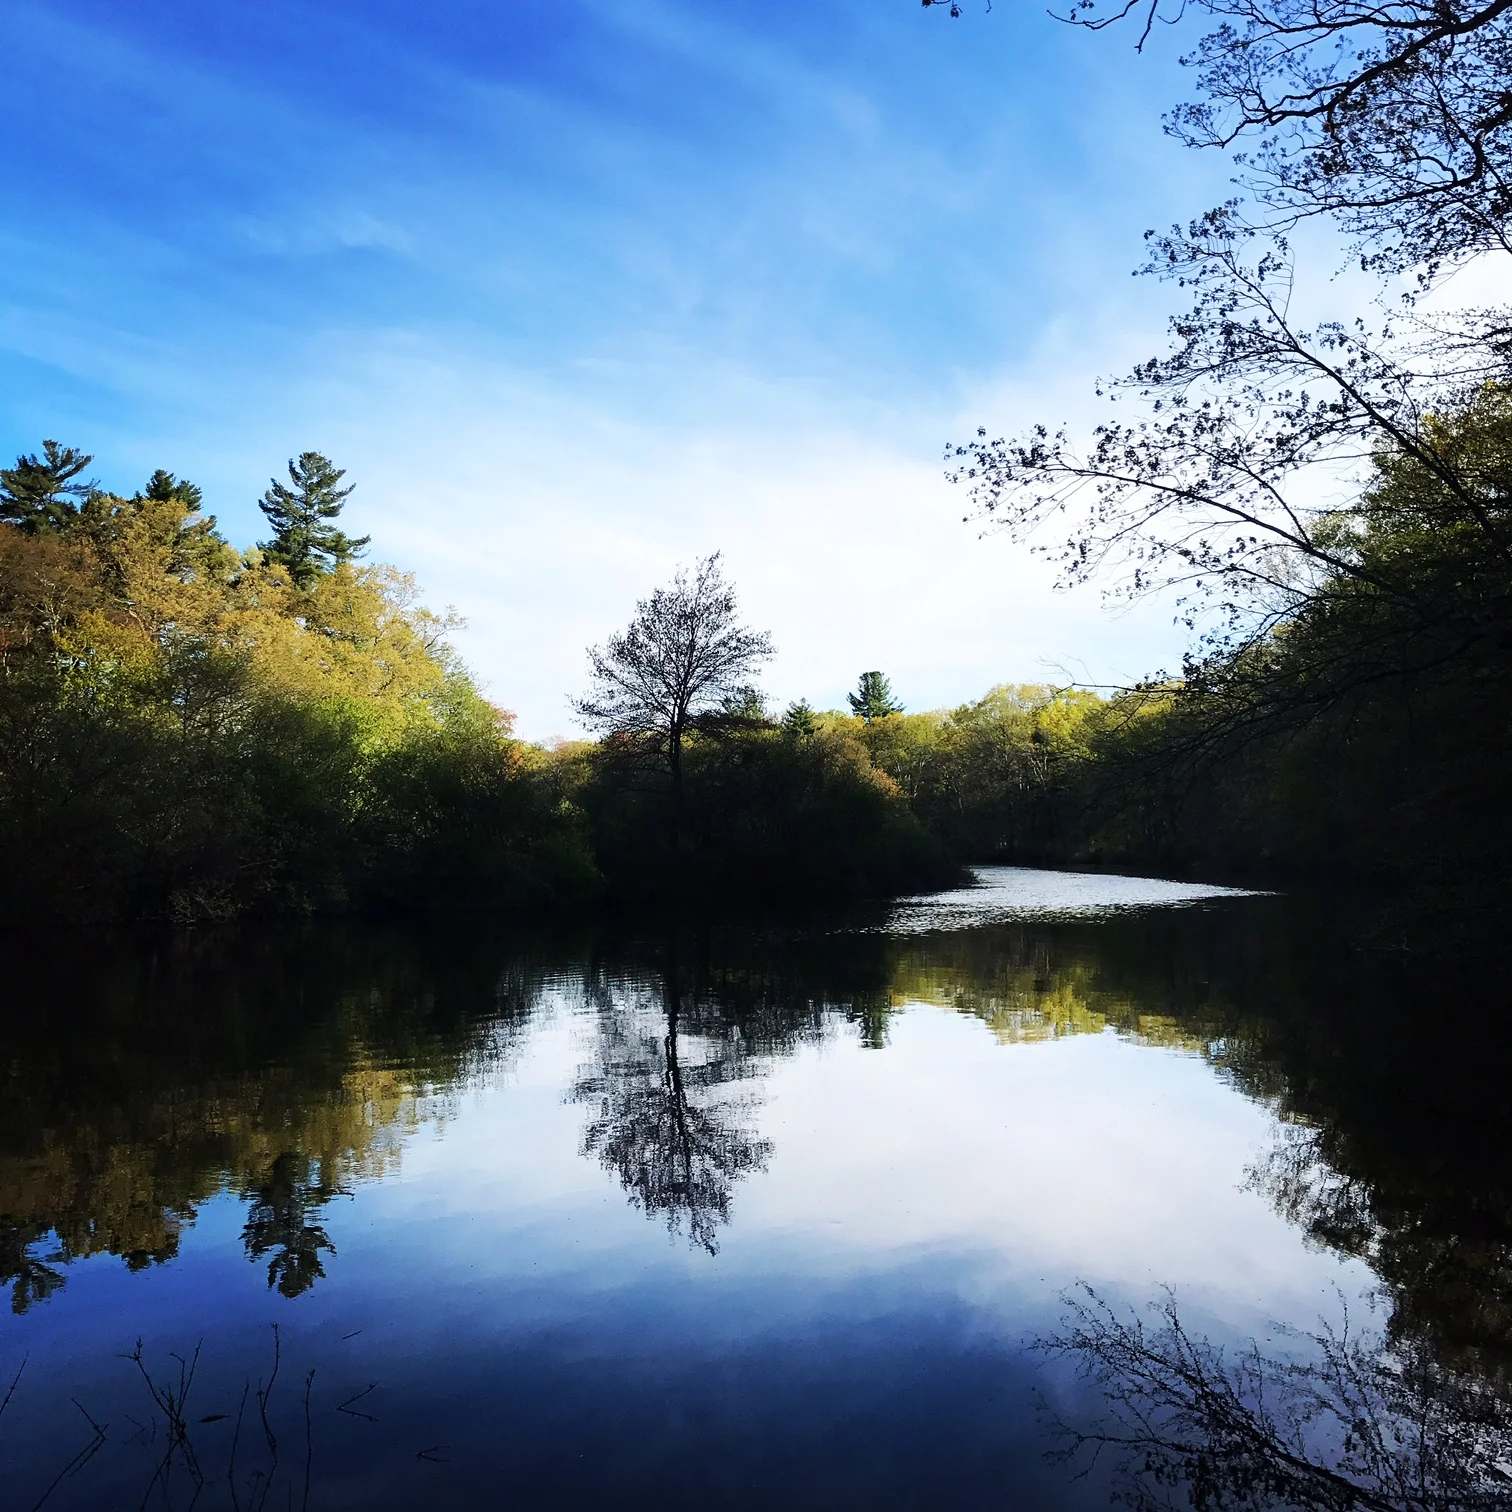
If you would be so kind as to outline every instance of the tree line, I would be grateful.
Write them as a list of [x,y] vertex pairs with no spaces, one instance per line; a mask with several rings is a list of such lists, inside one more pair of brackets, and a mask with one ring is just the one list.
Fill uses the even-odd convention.
[[[302,453],[262,496],[269,538],[241,552],[227,543],[194,484],[160,469],[130,498],[80,480],[92,458],[52,442],[0,472],[0,882],[8,917],[212,919],[249,911],[579,904],[597,898],[818,898],[891,893],[950,883],[968,861],[1119,865],[1275,877],[1322,875],[1398,883],[1454,875],[1480,883],[1503,876],[1508,813],[1494,758],[1506,721],[1505,566],[1436,473],[1411,454],[1381,453],[1355,511],[1329,526],[1357,572],[1324,571],[1263,635],[1210,653],[1176,677],[1116,692],[1006,684],[954,709],[908,713],[879,669],[862,673],[845,709],[769,708],[758,681],[772,638],[745,625],[719,556],[705,558],[639,603],[628,627],[589,652],[590,686],[574,705],[591,738],[546,749],[513,738],[510,716],[484,700],[447,640],[456,622],[425,608],[409,575],[362,559],[368,543],[341,530],[345,475],[318,452]],[[1433,417],[1435,445],[1480,479],[1493,519],[1501,458],[1512,464],[1510,391],[1485,384],[1458,410]]]
[[[1187,865],[1235,864],[1457,887],[1475,897],[1506,886],[1512,813],[1501,777],[1512,705],[1512,311],[1457,300],[1453,276],[1473,264],[1494,275],[1512,250],[1512,120],[1506,84],[1512,60],[1512,12],[1472,0],[1387,5],[1278,0],[1119,4],[1082,0],[1060,19],[1096,33],[1134,25],[1140,51],[1156,25],[1209,25],[1183,59],[1197,88],[1164,119],[1168,134],[1193,149],[1232,153],[1234,195],[1185,224],[1147,233],[1145,273],[1175,286],[1188,306],[1170,320],[1170,346],[1099,389],[1119,405],[1086,436],[1046,423],[947,447],[950,477],[971,489],[982,516],[1056,560],[1069,584],[1098,579],[1115,598],[1166,593],[1193,637],[1184,666],[1119,695],[1120,720],[1087,803],[1096,847]],[[1302,266],[1291,235],[1312,222],[1341,236],[1348,261],[1375,281],[1372,308],[1302,323],[1293,298]]]
[[[950,881],[957,865],[863,743],[802,707],[773,722],[752,680],[772,643],[739,622],[734,592],[713,557],[642,602],[629,629],[589,655],[593,686],[576,707],[597,738],[549,750],[513,738],[511,715],[485,700],[448,641],[457,621],[427,609],[407,573],[363,560],[368,541],[345,534],[339,520],[352,489],[327,457],[306,451],[262,495],[269,538],[241,551],[229,544],[194,484],[162,469],[128,497],[86,480],[92,457],[50,440],[0,473],[0,898],[8,920],[155,917],[191,922],[255,912],[576,904],[599,898],[880,894]],[[865,718],[883,718],[892,705],[877,674]]]

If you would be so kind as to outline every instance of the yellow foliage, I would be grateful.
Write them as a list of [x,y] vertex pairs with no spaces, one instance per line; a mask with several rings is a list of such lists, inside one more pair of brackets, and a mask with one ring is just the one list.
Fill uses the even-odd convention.
[[172,689],[187,654],[201,671],[208,657],[233,676],[237,698],[269,694],[338,705],[373,744],[389,744],[413,728],[438,725],[437,701],[460,680],[460,668],[445,639],[457,622],[423,607],[413,577],[388,566],[342,565],[300,590],[282,567],[266,566],[255,552],[243,558],[216,533],[213,523],[178,501],[96,495],[65,536],[27,536],[13,526],[0,525],[0,674],[15,669],[17,656],[37,656],[77,690],[92,697],[137,696],[150,686]]

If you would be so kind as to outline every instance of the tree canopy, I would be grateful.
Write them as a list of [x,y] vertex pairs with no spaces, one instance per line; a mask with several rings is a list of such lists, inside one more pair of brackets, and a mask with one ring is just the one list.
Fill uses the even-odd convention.
[[[1342,226],[1367,264],[1381,271],[1433,270],[1476,252],[1512,250],[1512,107],[1505,82],[1512,73],[1512,10],[1504,0],[1176,0],[1074,0],[1060,19],[1097,32],[1126,22],[1137,27],[1140,51],[1157,23],[1188,25],[1201,16],[1216,23],[1181,60],[1196,73],[1197,96],[1166,116],[1167,130],[1189,146],[1245,149],[1236,157],[1239,184],[1260,224],[1283,230],[1303,219],[1324,215]],[[951,16],[963,13],[956,0],[947,0]]]

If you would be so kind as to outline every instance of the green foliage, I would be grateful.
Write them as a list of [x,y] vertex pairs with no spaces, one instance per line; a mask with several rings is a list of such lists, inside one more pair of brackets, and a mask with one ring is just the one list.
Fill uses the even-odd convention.
[[93,459],[72,448],[62,447],[54,440],[45,440],[41,459],[35,454],[19,456],[12,468],[0,469],[0,522],[17,525],[29,533],[64,529],[78,513],[77,500],[88,497],[94,485],[74,482]]
[[322,575],[360,556],[370,538],[349,538],[333,522],[340,514],[354,486],[338,487],[344,473],[318,452],[306,452],[288,462],[290,485],[273,478],[259,505],[273,529],[272,539],[259,547],[269,563],[284,567],[297,585],[305,587]]
[[868,671],[861,674],[856,693],[846,695],[852,713],[869,722],[902,712],[903,706],[895,701],[887,678],[879,671]]
[[200,508],[203,496],[200,488],[187,480],[176,479],[175,475],[163,469],[156,469],[147,484],[142,496],[155,502],[178,502],[191,512],[197,512]]
[[745,684],[731,690],[721,701],[717,716],[720,720],[751,726],[767,724],[769,720],[765,697],[755,685]]
[[1338,567],[1306,582],[1265,634],[1208,655],[1178,678],[1102,697],[1085,690],[1003,685],[955,709],[905,714],[880,673],[866,673],[846,715],[796,702],[776,721],[747,677],[771,644],[736,621],[734,595],[712,558],[650,599],[596,662],[599,741],[547,752],[512,739],[509,717],[482,700],[446,642],[452,622],[425,609],[406,574],[349,560],[357,546],[329,524],[346,493],[330,465],[307,453],[293,475],[309,506],[301,573],[289,547],[242,555],[223,538],[194,485],[160,469],[131,499],[72,482],[90,459],[53,443],[3,473],[12,519],[0,526],[0,916],[218,918],[243,911],[564,903],[596,893],[699,899],[883,894],[951,880],[962,860],[1098,864],[1247,876],[1345,876],[1393,885],[1428,882],[1446,896],[1496,898],[1512,876],[1512,805],[1502,776],[1512,710],[1512,536],[1512,388],[1483,384],[1423,422],[1429,444],[1384,448],[1357,499],[1316,524],[1316,549]]
[[900,787],[872,763],[862,742],[844,728],[819,729],[802,739],[768,725],[701,732],[690,739],[685,756],[682,842],[676,846],[664,820],[671,797],[666,784],[652,783],[633,753],[608,741],[585,761],[579,799],[588,815],[596,857],[611,889],[621,896],[749,897],[777,900],[886,894],[947,884],[960,875],[945,846],[919,823]]
[[132,499],[95,491],[45,530],[0,524],[0,916],[219,918],[250,909],[282,911],[378,904],[415,907],[542,901],[592,893],[597,881],[577,819],[552,773],[509,736],[509,718],[481,700],[444,641],[450,623],[419,606],[412,581],[392,569],[337,562],[295,586],[282,563],[243,559],[198,510],[199,490],[161,471]]
[[1446,887],[1494,897],[1487,884],[1507,880],[1512,808],[1501,773],[1512,722],[1512,554],[1498,544],[1512,537],[1512,390],[1488,383],[1424,422],[1427,444],[1386,448],[1376,458],[1373,478],[1352,506],[1338,510],[1318,531],[1319,543],[1341,566],[1313,581],[1292,611],[1262,639],[1191,666],[1179,682],[1134,689],[1113,700],[1092,731],[1087,760],[1073,782],[1079,822],[1068,850],[1129,864],[1294,876],[1346,876],[1391,885]]
[[815,712],[805,698],[791,703],[783,714],[782,727],[785,733],[794,739],[804,739],[818,732],[820,722]]

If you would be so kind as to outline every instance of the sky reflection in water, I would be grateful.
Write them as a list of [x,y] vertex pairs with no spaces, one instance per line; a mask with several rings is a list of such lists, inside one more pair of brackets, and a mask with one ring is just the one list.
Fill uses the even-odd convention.
[[[1140,1304],[1167,1285],[1207,1333],[1268,1336],[1272,1319],[1308,1326],[1387,1277],[1384,1310],[1447,1316],[1373,1214],[1351,1234],[1338,1228],[1335,1124],[1298,1104],[1310,1035],[1353,967],[1327,964],[1284,900],[1162,882],[988,869],[981,886],[836,927],[599,930],[572,937],[466,921],[421,934],[329,928],[103,944],[97,959],[34,961],[4,1029],[11,1072],[0,1136],[0,1232],[17,1310],[0,1325],[0,1374],[28,1364],[0,1427],[6,1479],[29,1507],[91,1434],[71,1397],[108,1429],[106,1445],[53,1492],[48,1507],[136,1505],[166,1445],[128,1351],[139,1335],[153,1370],[204,1340],[189,1412],[207,1485],[199,1506],[232,1505],[223,1473],[245,1383],[238,1476],[273,1474],[276,1500],[301,1504],[307,1462],[302,1392],[310,1369],[309,1507],[400,1506],[418,1495],[531,1504],[1106,1506],[1107,1487],[1046,1466],[1033,1389],[1074,1402],[1074,1387],[1025,1348],[1057,1322],[1060,1293],[1079,1279]],[[1409,1071],[1357,1069],[1362,1099],[1404,1073],[1433,1109],[1435,1068],[1419,1055]],[[271,1322],[280,1324],[280,1377],[269,1407],[276,1457],[256,1418],[255,1391],[271,1370]],[[193,1487],[180,1470],[169,1503],[187,1506]],[[1416,1174],[1391,1201],[1410,1214]]]

